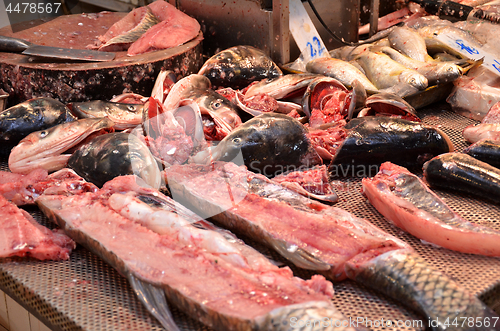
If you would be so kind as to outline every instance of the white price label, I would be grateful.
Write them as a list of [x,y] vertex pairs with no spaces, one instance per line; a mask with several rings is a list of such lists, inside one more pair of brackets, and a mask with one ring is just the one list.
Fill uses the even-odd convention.
[[483,59],[483,65],[488,69],[498,75],[500,75],[500,57],[497,57],[490,53],[484,50],[481,45],[464,40],[464,39],[451,36],[444,34],[439,34],[436,38],[460,53],[461,54],[466,57],[473,60],[478,60]]
[[297,44],[306,63],[311,60],[320,57],[330,57],[324,44],[301,1],[299,0],[289,0],[289,8],[290,12],[289,21],[289,29]]

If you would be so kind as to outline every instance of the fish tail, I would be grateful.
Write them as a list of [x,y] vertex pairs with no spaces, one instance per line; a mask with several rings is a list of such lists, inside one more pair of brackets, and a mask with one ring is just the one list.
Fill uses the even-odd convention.
[[339,331],[350,331],[361,330],[354,326],[353,320],[348,319],[332,305],[325,302],[308,302],[284,307],[276,309],[267,314],[262,326],[259,330],[288,331]]
[[[425,260],[413,252],[406,250],[398,250],[388,252],[360,265],[346,264],[346,272],[348,277],[382,293],[400,302],[406,303],[407,307],[428,317],[430,330],[498,330],[499,326],[495,327],[498,316],[475,296],[471,294],[446,275],[428,265]],[[471,327],[468,319],[481,322],[474,322]]]

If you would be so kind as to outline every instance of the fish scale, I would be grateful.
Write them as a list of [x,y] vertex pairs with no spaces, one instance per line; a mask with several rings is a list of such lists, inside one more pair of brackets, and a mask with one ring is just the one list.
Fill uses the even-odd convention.
[[[453,330],[474,330],[479,328],[460,327],[463,318],[475,317],[482,320],[488,317],[492,318],[496,315],[478,299],[468,293],[449,277],[428,267],[424,259],[414,253],[404,252],[395,253],[389,252],[374,259],[354,275],[348,276],[378,291],[384,287],[384,293],[400,301],[404,301],[413,309],[428,316],[428,323],[436,321],[435,325],[426,325],[433,330],[443,330],[447,329],[444,324],[447,318],[450,324],[456,317],[460,326]],[[496,330],[495,327],[485,327],[480,330]],[[354,273],[353,269],[348,266],[348,273]]]

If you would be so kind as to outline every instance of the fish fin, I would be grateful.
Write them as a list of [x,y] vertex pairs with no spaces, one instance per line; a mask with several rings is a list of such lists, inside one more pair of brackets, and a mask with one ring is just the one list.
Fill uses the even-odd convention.
[[172,315],[167,303],[164,291],[158,287],[143,281],[130,274],[128,278],[133,289],[139,299],[148,310],[162,325],[166,330],[175,331],[180,331],[173,319]]
[[273,248],[281,255],[290,261],[295,265],[300,268],[311,270],[327,270],[331,269],[330,264],[326,263],[305,250],[294,245],[279,239],[274,238],[268,241]]

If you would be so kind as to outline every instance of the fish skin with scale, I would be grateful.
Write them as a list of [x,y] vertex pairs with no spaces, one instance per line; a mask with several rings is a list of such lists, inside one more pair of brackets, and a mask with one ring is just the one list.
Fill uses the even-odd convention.
[[[420,313],[428,317],[424,324],[428,321],[435,321],[435,325],[430,325],[430,329],[437,331],[452,330],[456,331],[475,330],[498,330],[498,326],[494,327],[492,322],[489,327],[479,327],[477,323],[473,323],[475,327],[470,327],[466,324],[462,327],[462,320],[471,318],[483,321],[487,319],[493,322],[499,317],[476,297],[466,291],[448,276],[434,269],[430,268],[426,261],[415,253],[401,251],[396,254],[392,251],[379,256],[372,260],[365,263],[363,267],[357,270],[348,264],[347,268],[349,277],[377,291],[383,289],[385,294],[400,301]],[[456,317],[459,322],[457,327],[450,325]],[[449,325],[444,325],[448,318]]]
[[147,30],[156,24],[158,24],[160,21],[152,12],[148,7],[144,16],[141,20],[140,23],[130,30],[124,33],[112,38],[99,48],[99,50],[104,51],[111,46],[116,45],[130,44],[134,42],[140,38]]

